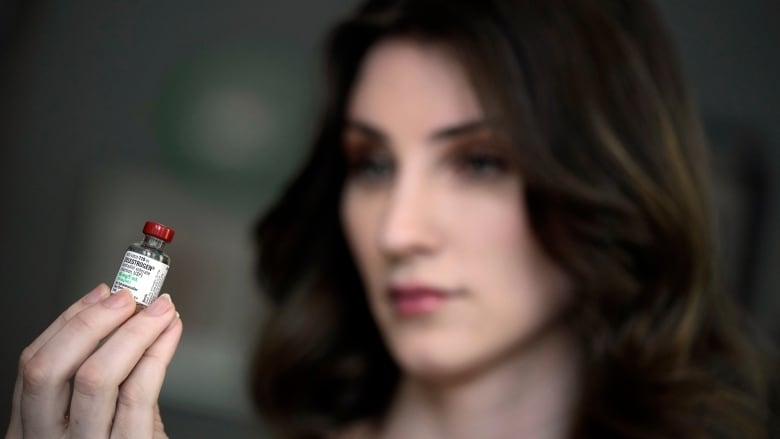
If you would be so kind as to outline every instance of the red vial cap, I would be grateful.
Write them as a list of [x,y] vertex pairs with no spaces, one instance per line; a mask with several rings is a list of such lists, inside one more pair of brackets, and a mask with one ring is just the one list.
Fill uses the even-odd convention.
[[172,241],[174,234],[174,230],[162,224],[151,221],[147,221],[144,226],[143,231],[144,234],[152,236],[162,240],[167,243],[169,243]]

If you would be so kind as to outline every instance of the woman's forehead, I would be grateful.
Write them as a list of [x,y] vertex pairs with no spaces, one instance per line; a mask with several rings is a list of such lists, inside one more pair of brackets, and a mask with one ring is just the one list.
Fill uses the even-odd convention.
[[417,125],[425,126],[427,130],[436,129],[483,118],[483,113],[465,70],[453,54],[440,45],[408,39],[395,38],[380,42],[366,55],[354,84],[346,113],[348,119],[361,121],[374,126],[402,123],[406,126]]

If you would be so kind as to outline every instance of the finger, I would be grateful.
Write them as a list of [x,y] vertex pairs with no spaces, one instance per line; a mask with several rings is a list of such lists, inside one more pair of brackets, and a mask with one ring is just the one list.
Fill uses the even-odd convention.
[[92,290],[78,301],[72,305],[64,312],[25,349],[20,358],[16,383],[15,384],[12,402],[12,410],[7,437],[18,437],[22,434],[21,411],[21,401],[23,377],[22,373],[29,359],[37,352],[39,348],[55,334],[74,315],[84,309],[97,303],[111,292],[105,284],[99,284]]
[[30,345],[26,351],[29,350],[26,354],[31,357],[54,335],[77,314],[83,310],[96,304],[110,295],[110,290],[106,284],[101,283],[79,300],[73,304],[55,319],[55,321],[40,334]]
[[157,402],[166,372],[167,367],[172,359],[184,328],[178,315],[166,330],[143,355],[141,359],[121,387],[111,437],[132,438],[166,437],[163,430]]
[[65,426],[64,418],[70,399],[70,381],[78,368],[94,350],[98,342],[131,316],[135,308],[135,302],[128,290],[123,290],[100,301],[98,305],[88,307],[75,314],[53,335],[38,350],[25,365],[23,371],[23,380],[20,405],[23,433],[25,437],[53,437],[62,433]]
[[12,411],[8,429],[6,433],[6,439],[18,438],[22,438],[22,426],[20,408],[20,404],[22,388],[22,381],[20,378],[21,374],[19,374],[15,383],[12,402]]
[[164,425],[160,413],[159,404],[155,404],[154,411],[154,432],[153,439],[169,439],[165,432]]
[[87,438],[106,437],[110,431],[116,408],[120,385],[125,380],[144,355],[171,323],[175,316],[175,310],[168,294],[157,299],[152,305],[136,315],[115,331],[111,337],[83,363],[76,373],[70,407],[70,436]]

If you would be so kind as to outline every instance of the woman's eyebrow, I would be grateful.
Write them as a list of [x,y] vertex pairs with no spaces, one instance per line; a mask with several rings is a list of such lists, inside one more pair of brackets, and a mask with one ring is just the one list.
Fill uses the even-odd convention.
[[487,119],[477,119],[475,120],[467,121],[448,127],[443,128],[438,130],[431,135],[431,140],[438,141],[443,141],[463,136],[491,130],[491,125]]
[[[436,130],[429,138],[433,141],[443,141],[462,136],[477,133],[484,130],[491,130],[491,123],[486,119],[475,119],[453,125]],[[357,120],[348,120],[345,125],[345,129],[350,130],[354,130],[367,137],[379,143],[386,144],[389,142],[388,136],[379,129],[365,122]]]
[[389,142],[388,136],[383,133],[380,129],[376,128],[369,124],[358,120],[347,120],[344,129],[347,130],[353,130],[374,141],[381,144],[388,144]]

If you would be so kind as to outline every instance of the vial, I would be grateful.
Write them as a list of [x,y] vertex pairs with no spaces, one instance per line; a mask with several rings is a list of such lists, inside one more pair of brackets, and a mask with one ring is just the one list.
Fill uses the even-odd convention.
[[170,263],[170,258],[163,250],[164,245],[172,241],[174,234],[174,230],[159,223],[147,221],[143,228],[144,239],[140,242],[132,244],[128,247],[120,264],[119,269],[111,290],[113,294],[122,289],[129,289],[136,300],[136,311],[146,308],[156,299],[159,294],[168,271]]

